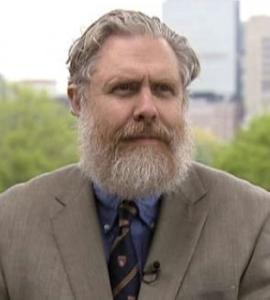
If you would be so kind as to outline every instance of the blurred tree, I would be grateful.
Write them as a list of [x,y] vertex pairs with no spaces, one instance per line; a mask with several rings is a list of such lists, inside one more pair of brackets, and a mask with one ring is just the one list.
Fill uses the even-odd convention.
[[248,128],[242,130],[232,143],[225,148],[215,159],[214,164],[217,167],[225,170],[237,176],[248,180],[269,190],[270,190],[270,114],[266,114],[254,119],[250,124]]
[[222,149],[223,145],[223,144],[216,136],[209,132],[200,128],[196,127],[195,129],[194,127],[195,147],[195,160],[202,163],[209,165],[213,165],[213,162],[218,152]]
[[10,86],[4,96],[0,98],[0,167],[0,192],[13,184],[27,180],[38,174],[49,171],[66,164],[77,160],[76,141],[74,132],[75,124],[75,120],[69,115],[65,106],[52,99],[45,92],[39,92],[18,86]]

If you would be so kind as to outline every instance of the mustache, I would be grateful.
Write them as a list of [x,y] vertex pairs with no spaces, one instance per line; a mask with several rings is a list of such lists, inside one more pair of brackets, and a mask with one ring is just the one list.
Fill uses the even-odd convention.
[[164,125],[159,122],[160,123],[151,123],[153,124],[145,123],[133,123],[129,122],[125,127],[118,130],[115,135],[115,138],[117,142],[139,138],[146,138],[157,139],[167,144],[170,144],[174,137],[174,131],[170,130]]

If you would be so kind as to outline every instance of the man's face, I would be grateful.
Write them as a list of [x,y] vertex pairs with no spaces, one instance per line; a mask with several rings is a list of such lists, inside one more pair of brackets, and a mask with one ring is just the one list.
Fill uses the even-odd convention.
[[[100,58],[97,64],[97,70],[93,75],[89,89],[89,108],[91,111],[94,101],[95,109],[95,117],[108,126],[112,131],[116,131],[124,127],[128,122],[139,123],[145,122],[149,124],[154,123],[159,121],[169,128],[173,128],[179,125],[182,119],[183,109],[183,89],[180,78],[177,59],[171,48],[164,39],[155,39],[147,36],[125,37],[113,36],[106,41],[100,52]],[[135,147],[139,145],[150,145],[160,147],[164,146],[162,142],[158,139],[153,139],[146,137],[136,138],[125,141],[126,145],[132,145]]]
[[[161,193],[173,178],[178,175],[179,167],[186,171],[186,164],[179,165],[179,160],[189,161],[190,143],[186,143],[186,128],[183,116],[184,112],[183,91],[177,58],[169,45],[165,40],[144,36],[129,37],[125,36],[111,36],[105,43],[100,50],[95,72],[91,78],[91,82],[86,92],[86,101],[82,108],[80,119],[80,131],[83,169],[91,178],[110,192],[118,194],[123,197],[135,197]],[[183,148],[179,154],[180,146],[188,146]]]

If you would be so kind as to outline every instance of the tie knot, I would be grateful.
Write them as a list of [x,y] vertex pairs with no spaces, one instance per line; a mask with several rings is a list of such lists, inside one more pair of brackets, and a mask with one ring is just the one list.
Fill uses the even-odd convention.
[[138,210],[137,206],[134,201],[129,201],[125,200],[121,202],[119,206],[119,227],[129,227],[132,221],[138,214]]

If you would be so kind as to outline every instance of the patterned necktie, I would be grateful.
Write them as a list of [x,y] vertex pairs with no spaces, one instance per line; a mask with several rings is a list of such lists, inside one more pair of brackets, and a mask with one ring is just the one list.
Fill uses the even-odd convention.
[[117,236],[113,244],[109,261],[109,271],[114,300],[136,300],[139,291],[140,283],[140,277],[138,263],[136,254],[134,246],[131,235],[130,228],[131,223],[134,218],[138,213],[137,207],[135,203],[131,201],[123,201],[119,206],[119,231]]

